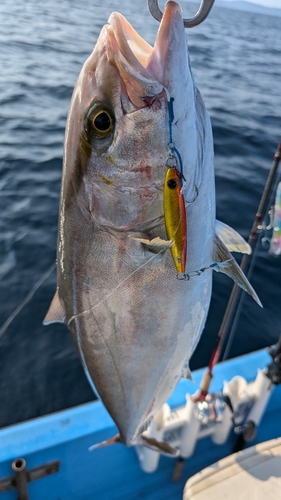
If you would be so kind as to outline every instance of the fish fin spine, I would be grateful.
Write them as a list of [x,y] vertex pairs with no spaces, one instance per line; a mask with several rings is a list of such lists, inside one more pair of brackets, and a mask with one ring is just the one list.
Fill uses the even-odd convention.
[[54,296],[48,311],[44,319],[43,324],[46,325],[54,323],[66,323],[66,314],[64,306],[61,299],[60,299],[58,290],[57,290]]
[[[263,307],[259,298],[240,267],[227,248],[221,240],[216,234],[214,240],[214,247],[213,251],[214,255],[214,259],[217,264],[214,268],[217,272],[221,272],[229,276],[237,285],[248,293],[257,303],[261,307]],[[227,260],[229,265],[223,265]],[[222,261],[222,265],[218,264]]]
[[232,228],[226,224],[220,221],[216,220],[215,225],[215,231],[217,236],[222,242],[230,252],[236,252],[245,253],[250,255],[252,251],[250,246],[244,239],[241,235]]

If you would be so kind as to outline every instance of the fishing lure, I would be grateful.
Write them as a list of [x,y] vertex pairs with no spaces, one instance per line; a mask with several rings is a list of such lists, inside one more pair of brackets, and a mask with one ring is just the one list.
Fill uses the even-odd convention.
[[281,182],[279,182],[276,193],[273,221],[273,232],[270,244],[270,248],[269,252],[273,255],[277,256],[281,255]]
[[186,235],[186,216],[184,199],[179,174],[176,168],[168,168],[166,173],[164,185],[164,215],[166,231],[168,239],[172,241],[171,251],[175,266],[178,273],[184,273],[186,265],[187,238]]

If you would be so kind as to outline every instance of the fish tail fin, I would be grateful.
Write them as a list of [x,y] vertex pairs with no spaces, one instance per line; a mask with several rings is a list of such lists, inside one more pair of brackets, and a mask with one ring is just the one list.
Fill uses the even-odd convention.
[[113,437],[101,442],[96,444],[89,447],[89,451],[92,451],[96,449],[112,445],[117,443],[121,443],[121,439],[119,434],[118,434],[114,436]]
[[145,436],[142,434],[140,437],[140,444],[153,450],[159,452],[164,455],[171,457],[175,457],[179,456],[180,452],[180,450],[176,448],[165,442],[159,441],[153,437],[149,437]]

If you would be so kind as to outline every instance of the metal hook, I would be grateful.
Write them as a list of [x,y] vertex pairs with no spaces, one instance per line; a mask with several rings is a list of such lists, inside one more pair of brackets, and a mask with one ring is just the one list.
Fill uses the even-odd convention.
[[197,185],[194,184],[195,191],[195,195],[193,199],[189,201],[187,200],[185,200],[187,204],[188,202],[189,204],[194,202],[197,198],[199,193],[199,189],[198,189]]
[[[201,0],[201,3],[197,12],[194,17],[188,19],[184,19],[184,24],[185,28],[191,28],[198,25],[204,21],[207,17],[213,5],[215,0]],[[147,0],[149,10],[153,17],[160,22],[162,18],[163,14],[159,8],[157,0]]]

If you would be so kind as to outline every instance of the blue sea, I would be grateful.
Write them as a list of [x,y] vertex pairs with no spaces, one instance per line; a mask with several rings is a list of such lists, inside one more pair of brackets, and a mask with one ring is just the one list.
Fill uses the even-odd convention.
[[[39,2],[35,0],[2,0],[0,7],[0,200],[1,207],[0,230],[0,327],[56,259],[57,224],[65,122],[73,87],[84,62],[92,50],[101,28],[112,11],[120,10],[142,36],[150,43],[154,42],[158,24],[149,14],[145,0],[138,2],[114,0],[102,2],[98,0],[67,0]],[[188,31],[191,62],[196,82],[211,116],[214,136],[217,203],[217,217],[234,228],[247,239],[281,133],[281,18],[215,7],[207,20],[198,27]],[[0,427],[92,400],[94,396],[85,377],[68,330],[59,324],[43,328],[42,322],[55,290],[56,278],[54,270],[29,302],[16,317],[0,340]],[[268,246],[259,245],[251,281],[263,304],[262,310],[247,295],[230,353],[233,357],[277,342],[281,330],[281,260],[268,255]],[[191,362],[192,370],[208,362],[233,283],[225,276],[214,272],[214,285],[210,312],[202,338]],[[196,4],[189,3],[185,10],[185,17],[195,14]]]

